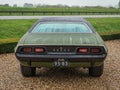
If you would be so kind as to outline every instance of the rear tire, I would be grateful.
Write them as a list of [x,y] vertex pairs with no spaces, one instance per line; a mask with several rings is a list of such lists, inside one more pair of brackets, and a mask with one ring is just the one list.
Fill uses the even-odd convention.
[[89,75],[93,77],[99,77],[103,74],[104,64],[100,65],[102,66],[92,67],[90,67],[89,70]]
[[24,77],[36,76],[35,75],[36,71],[36,67],[32,67],[24,66],[20,64],[21,72]]

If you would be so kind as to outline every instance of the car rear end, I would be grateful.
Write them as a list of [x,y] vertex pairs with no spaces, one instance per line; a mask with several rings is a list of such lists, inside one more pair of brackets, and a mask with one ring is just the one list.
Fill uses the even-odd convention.
[[16,56],[21,63],[27,66],[36,67],[45,67],[43,66],[48,67],[59,66],[76,67],[89,67],[100,66],[103,62],[107,54],[105,50],[104,46],[62,46],[64,45],[60,46],[42,46],[36,45],[38,46],[31,45],[33,46],[29,45],[25,45],[23,46],[19,46],[16,52]]
[[21,39],[16,47],[15,51],[15,55],[18,60],[20,61],[21,71],[24,77],[25,76],[31,76],[35,74],[36,67],[84,67],[89,68],[89,74],[92,76],[101,76],[103,72],[104,61],[107,55],[107,49],[103,41],[96,31],[94,29],[86,20],[79,18],[80,19],[74,18],[76,19],[72,18],[53,18],[49,19],[46,19],[42,21],[37,22],[36,25],[31,28],[30,31],[25,34]]

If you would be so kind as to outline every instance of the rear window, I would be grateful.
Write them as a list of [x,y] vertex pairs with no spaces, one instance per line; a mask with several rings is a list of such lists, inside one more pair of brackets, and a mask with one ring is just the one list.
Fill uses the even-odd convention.
[[88,26],[87,24],[81,23],[66,23],[62,22],[64,23],[40,23],[37,25],[35,27],[32,32],[35,33],[92,33],[92,31]]

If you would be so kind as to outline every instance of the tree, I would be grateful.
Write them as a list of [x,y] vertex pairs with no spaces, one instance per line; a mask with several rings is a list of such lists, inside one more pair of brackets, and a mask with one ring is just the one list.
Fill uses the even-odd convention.
[[14,4],[13,7],[17,7],[17,4]]
[[9,6],[9,4],[4,4],[4,6]]
[[24,3],[24,7],[33,7],[33,4],[29,3]]

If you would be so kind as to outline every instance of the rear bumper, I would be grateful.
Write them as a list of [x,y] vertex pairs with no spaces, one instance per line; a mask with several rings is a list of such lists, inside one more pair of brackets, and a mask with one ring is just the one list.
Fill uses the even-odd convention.
[[37,67],[51,67],[55,66],[53,64],[53,62],[59,59],[66,59],[69,63],[69,67],[79,67],[77,66],[86,67],[97,66],[101,65],[106,57],[106,54],[100,55],[28,55],[16,53],[15,55],[18,60],[19,60],[21,64],[28,66]]
[[18,60],[23,61],[29,61],[29,60],[33,61],[37,61],[40,62],[38,61],[43,62],[51,62],[55,60],[56,59],[67,59],[72,62],[74,62],[79,61],[77,62],[81,61],[79,62],[84,61],[82,62],[87,61],[92,61],[90,60],[95,61],[102,61],[106,58],[106,54],[98,55],[28,55],[16,53],[17,54],[15,54]]

